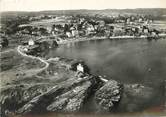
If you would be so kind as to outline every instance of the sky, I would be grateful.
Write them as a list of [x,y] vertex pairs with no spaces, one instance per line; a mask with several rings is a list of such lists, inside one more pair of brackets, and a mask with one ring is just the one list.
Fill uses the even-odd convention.
[[53,10],[60,10],[79,9],[123,9],[130,8],[128,9],[139,8],[166,8],[166,0],[0,0],[0,11],[34,11]]

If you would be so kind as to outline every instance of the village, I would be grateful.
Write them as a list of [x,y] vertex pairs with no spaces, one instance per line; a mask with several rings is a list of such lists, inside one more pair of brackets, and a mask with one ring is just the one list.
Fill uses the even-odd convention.
[[[42,39],[49,39],[54,40],[59,44],[69,42],[80,41],[95,39],[109,39],[107,38],[114,39],[125,39],[130,38],[134,39],[141,38],[146,38],[148,37],[158,39],[158,38],[160,34],[164,34],[166,33],[166,29],[162,28],[157,28],[152,25],[156,21],[149,15],[123,15],[109,16],[91,15],[93,16],[85,15],[40,15],[38,16],[20,16],[16,18],[16,22],[14,25],[10,20],[5,22],[7,22],[10,28],[10,26],[12,26],[10,30],[6,29],[1,26],[1,48],[6,47],[8,43],[7,36],[13,34],[23,39],[23,43],[27,42],[27,41],[32,39],[34,41]],[[27,36],[28,40],[24,38]]]
[[[153,24],[154,19],[147,19],[150,17],[146,16],[137,15],[135,16],[124,16],[118,15],[120,16],[112,17],[102,17],[104,18],[85,16],[56,16],[58,17],[52,16],[45,16],[46,18],[58,20],[59,19],[65,20],[65,22],[61,23],[56,22],[55,24],[51,24],[50,26],[45,26],[39,25],[35,26],[27,24],[19,26],[19,31],[17,31],[17,35],[24,34],[39,36],[43,36],[51,38],[55,38],[57,41],[61,41],[75,39],[79,40],[79,38],[85,37],[89,38],[94,37],[103,37],[107,38],[121,36],[132,36],[136,37],[147,36],[151,36],[156,37],[161,33],[165,33],[165,29],[156,29],[150,24]],[[32,21],[33,17],[28,20]]]

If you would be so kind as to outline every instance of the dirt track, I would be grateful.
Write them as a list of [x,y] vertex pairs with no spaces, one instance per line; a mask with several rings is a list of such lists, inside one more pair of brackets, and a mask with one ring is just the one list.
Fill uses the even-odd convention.
[[36,75],[36,72],[40,72],[48,68],[49,67],[49,63],[45,60],[39,57],[31,56],[33,55],[28,55],[21,51],[21,47],[23,46],[18,46],[17,49],[18,53],[22,55],[23,57],[27,57],[32,59],[36,59],[45,64],[45,66],[41,68],[37,69],[35,69],[35,73],[33,69],[33,71]]

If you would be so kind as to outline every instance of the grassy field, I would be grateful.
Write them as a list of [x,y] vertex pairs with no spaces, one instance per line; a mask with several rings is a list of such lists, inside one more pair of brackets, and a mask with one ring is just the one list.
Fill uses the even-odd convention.
[[58,24],[63,24],[67,23],[67,21],[64,17],[64,19],[60,18],[62,19],[58,19],[54,18],[55,19],[46,19],[37,21],[33,21],[27,25],[38,27],[51,27],[54,23],[55,25]]
[[[55,85],[56,83],[61,82],[69,78],[75,77],[75,72],[72,71],[67,69],[65,65],[70,64],[70,60],[71,62],[72,60],[63,59],[59,61],[56,61],[52,60],[48,61],[49,65],[48,68],[42,71],[40,70],[46,65],[37,59],[33,59],[25,56],[25,57],[18,53],[17,49],[13,49],[15,50],[6,51],[2,52],[0,58],[1,62],[0,67],[0,88],[1,90],[1,87],[6,87],[9,85],[14,85],[16,81],[18,84],[26,84],[30,85],[32,82],[33,84],[42,82],[46,83],[50,83]],[[68,63],[66,62],[65,62],[66,60],[69,61]]]
[[42,67],[43,65],[43,64],[36,60],[34,60],[22,57],[19,53],[17,53],[16,49],[13,49],[13,50],[1,53],[0,60],[1,60],[0,69],[1,67],[0,74],[1,77],[0,78],[1,83],[0,81],[0,86],[3,86],[7,84],[7,83],[11,83],[13,80],[17,80],[21,77],[25,76],[29,74],[30,75],[32,75],[32,72],[36,72],[34,71]]
[[157,29],[166,29],[166,21],[164,20],[157,20],[159,21],[154,21],[151,25],[150,23],[150,27]]

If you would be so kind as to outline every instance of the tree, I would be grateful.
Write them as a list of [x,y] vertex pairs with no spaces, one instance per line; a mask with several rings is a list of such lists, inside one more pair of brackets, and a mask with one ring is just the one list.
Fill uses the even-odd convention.
[[2,48],[7,47],[9,42],[7,38],[8,37],[2,36],[1,36],[0,40],[0,44]]

